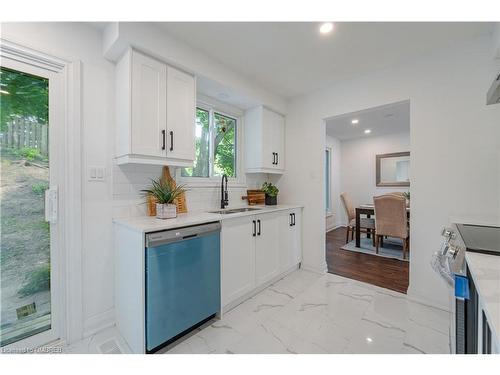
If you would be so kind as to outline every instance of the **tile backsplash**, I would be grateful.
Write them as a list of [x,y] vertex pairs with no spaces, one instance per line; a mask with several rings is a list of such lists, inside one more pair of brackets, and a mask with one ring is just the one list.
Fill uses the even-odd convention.
[[[142,216],[146,215],[146,205],[143,203],[144,199],[141,195],[141,190],[150,187],[150,179],[161,177],[162,166],[142,165],[125,165],[119,166],[114,163],[112,173],[113,217],[127,217]],[[217,186],[205,187],[188,187],[186,194],[187,205],[189,212],[200,211],[220,208],[221,193],[219,183]],[[246,195],[247,188],[255,189],[260,187],[264,181],[269,180],[276,182],[277,176],[262,174],[247,174],[244,186],[233,187],[229,186],[229,207],[241,206],[246,204],[246,200],[242,200],[241,197]],[[171,168],[171,174],[175,177],[175,168]]]

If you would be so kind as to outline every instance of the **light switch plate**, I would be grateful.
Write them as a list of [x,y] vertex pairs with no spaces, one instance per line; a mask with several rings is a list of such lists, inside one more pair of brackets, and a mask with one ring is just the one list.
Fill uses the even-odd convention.
[[88,169],[88,180],[91,181],[101,181],[99,182],[105,181],[106,175],[106,171],[105,167],[99,166],[89,166]]

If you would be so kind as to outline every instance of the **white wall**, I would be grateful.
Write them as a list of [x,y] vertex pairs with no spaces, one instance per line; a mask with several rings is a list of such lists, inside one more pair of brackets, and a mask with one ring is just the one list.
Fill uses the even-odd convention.
[[[347,192],[350,196],[354,205],[369,203],[373,202],[373,196],[384,194],[393,191],[408,191],[408,188],[383,187],[376,187],[376,155],[395,152],[410,151],[410,132],[401,132],[403,133],[390,134],[377,137],[369,137],[343,141],[341,143],[341,192]],[[341,210],[341,222],[344,226],[347,222],[345,210]],[[339,196],[334,197],[340,201]]]
[[323,190],[323,146],[325,142],[325,118],[391,103],[407,100],[411,101],[411,135],[412,199],[410,273],[410,295],[447,309],[447,288],[431,269],[429,263],[432,254],[440,245],[440,228],[448,222],[450,216],[464,214],[498,220],[499,212],[499,179],[494,171],[498,171],[500,143],[500,106],[485,106],[485,95],[494,74],[499,70],[500,61],[491,59],[491,38],[483,37],[436,53],[427,57],[329,87],[291,101],[287,118],[287,172],[280,182],[283,198],[289,202],[304,204],[304,243],[303,266],[320,271],[326,270],[324,214],[321,197]]
[[[159,177],[162,168],[148,166],[119,168],[113,163],[114,148],[114,65],[103,57],[103,49],[100,31],[88,25],[79,23],[2,23],[2,38],[66,60],[82,62],[82,102],[83,124],[82,155],[84,168],[82,172],[83,216],[83,255],[83,317],[84,335],[114,323],[114,264],[112,232],[112,219],[114,215],[137,215],[145,212],[145,206],[141,204],[139,190],[145,187],[151,177]],[[250,94],[256,102],[274,107],[282,112],[286,112],[286,100],[256,86],[253,82],[229,70],[219,63],[204,57],[192,49],[166,36],[163,44],[164,34],[150,26],[142,30],[135,24],[127,29],[127,36],[137,44],[145,40],[144,46],[167,54],[171,62],[176,60],[176,52],[183,67],[195,72],[199,67],[209,79],[212,73],[222,85],[229,86],[235,91]],[[217,187],[201,189],[194,189],[188,193],[188,208],[195,209],[216,208],[218,203]],[[88,166],[106,166],[107,175],[105,182],[88,182],[85,172]],[[241,199],[245,187],[230,191],[230,204],[244,203]],[[248,178],[248,186],[258,186],[266,176],[262,175]]]

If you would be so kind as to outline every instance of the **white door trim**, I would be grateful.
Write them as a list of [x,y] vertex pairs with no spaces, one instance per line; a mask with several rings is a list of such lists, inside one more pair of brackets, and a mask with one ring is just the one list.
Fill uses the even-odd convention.
[[[62,144],[58,151],[58,157],[64,158],[65,162],[59,172],[60,205],[62,209],[59,216],[64,228],[59,250],[60,268],[61,311],[59,315],[60,323],[59,338],[63,341],[70,343],[80,340],[83,335],[83,302],[82,279],[82,178],[82,130],[81,62],[61,59],[4,39],[0,39],[0,57],[5,57],[26,64],[60,74],[62,87],[60,99],[62,103],[61,119],[64,131],[62,136],[59,140]],[[45,345],[47,341],[43,342],[43,334],[40,334],[40,345]],[[12,345],[19,346],[21,341]]]

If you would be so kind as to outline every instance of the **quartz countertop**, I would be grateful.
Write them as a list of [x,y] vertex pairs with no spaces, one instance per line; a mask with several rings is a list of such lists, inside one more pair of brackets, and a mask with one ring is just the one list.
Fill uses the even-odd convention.
[[489,323],[492,333],[496,341],[500,346],[500,256],[484,254],[472,252],[466,252],[466,259],[469,270],[472,275],[479,297]]
[[122,218],[114,218],[113,223],[124,226],[136,231],[144,233],[153,232],[212,222],[228,220],[240,217],[256,215],[273,212],[292,209],[303,207],[299,205],[277,205],[275,206],[256,206],[230,207],[226,209],[251,208],[257,208],[260,210],[255,210],[230,214],[220,214],[211,212],[219,209],[213,209],[204,211],[190,212],[182,214],[178,214],[177,218],[171,219],[158,219],[154,217],[146,216]]

